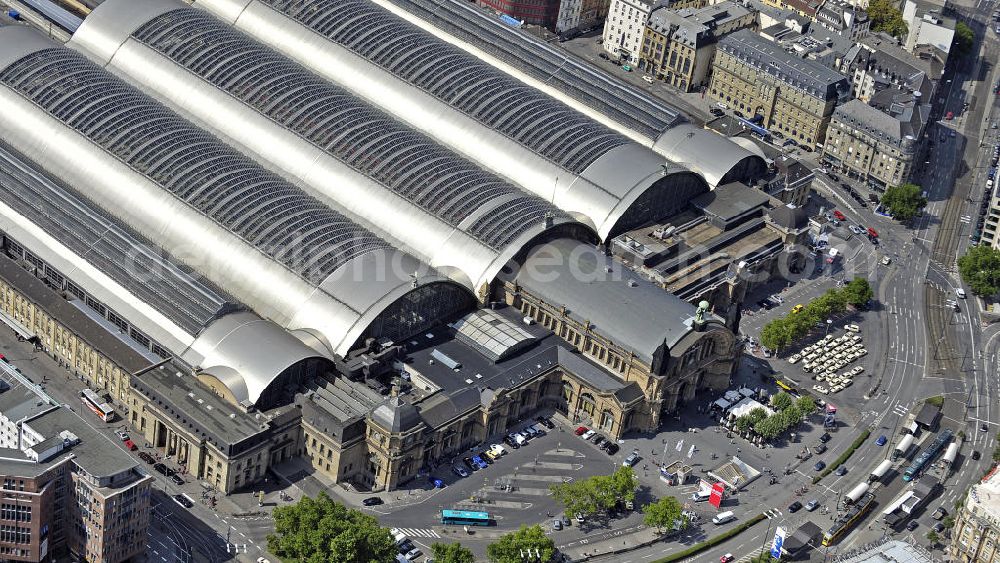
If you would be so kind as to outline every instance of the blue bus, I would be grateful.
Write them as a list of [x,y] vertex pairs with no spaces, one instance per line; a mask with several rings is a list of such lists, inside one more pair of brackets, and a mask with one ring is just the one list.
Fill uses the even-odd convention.
[[454,510],[441,510],[441,517],[442,524],[447,525],[480,526],[488,526],[494,524],[488,512]]

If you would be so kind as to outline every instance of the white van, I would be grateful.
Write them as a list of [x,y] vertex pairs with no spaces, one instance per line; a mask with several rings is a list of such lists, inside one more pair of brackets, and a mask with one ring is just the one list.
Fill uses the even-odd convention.
[[958,298],[962,299],[966,299],[966,294],[963,288],[957,288],[955,291]]
[[713,517],[712,522],[717,525],[721,525],[729,522],[736,519],[735,514],[731,511],[727,511],[720,513]]
[[407,536],[397,529],[393,528],[391,531],[394,541],[396,545],[400,545],[408,539]]
[[691,499],[694,502],[704,502],[708,501],[711,495],[711,491],[705,492],[707,491],[700,491],[692,494]]

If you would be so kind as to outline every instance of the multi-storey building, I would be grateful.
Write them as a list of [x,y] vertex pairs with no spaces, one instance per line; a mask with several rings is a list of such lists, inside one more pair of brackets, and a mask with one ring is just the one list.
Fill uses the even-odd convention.
[[639,67],[656,78],[662,80],[683,91],[692,91],[706,84],[717,42],[722,37],[737,30],[753,26],[755,22],[754,13],[746,8],[729,0],[701,8],[685,8],[678,10],[662,7],[654,9],[648,18],[641,53]]
[[834,112],[823,149],[825,158],[836,168],[850,176],[865,181],[878,191],[884,191],[886,187],[902,184],[908,181],[920,148],[920,140],[929,118],[930,106],[912,93],[886,91],[878,97],[887,99],[887,105],[880,107],[867,104],[859,100],[852,100],[837,107]]
[[562,34],[575,30],[585,30],[596,26],[607,18],[611,0],[560,0],[559,9],[555,27],[556,33]]
[[924,0],[906,0],[903,5],[903,19],[907,25],[907,34],[902,47],[910,53],[917,53],[922,46],[930,47],[938,50],[946,60],[954,39],[956,21],[953,17],[944,15],[941,4]]
[[866,11],[855,6],[843,0],[826,0],[816,15],[816,22],[826,29],[854,40],[860,39],[868,34],[870,26],[870,22]]
[[152,478],[144,474],[132,457],[109,442],[73,413],[48,396],[7,363],[0,366],[0,416],[16,430],[14,444],[7,441],[0,455],[0,523],[4,532],[0,536],[0,555],[6,561],[43,562],[66,558],[95,563],[127,561],[145,552],[150,515],[150,489]]
[[766,5],[784,10],[789,10],[794,12],[801,16],[814,20],[819,10],[823,3],[822,0],[762,0]]
[[830,165],[841,170],[846,174],[866,182],[877,191],[908,181],[915,163],[922,160],[924,134],[930,117],[930,102],[933,98],[942,65],[919,59],[898,48],[893,42],[882,36],[875,36],[853,47],[842,62],[841,70],[850,77],[856,99],[836,108],[823,150]]
[[651,13],[656,7],[667,4],[662,0],[611,0],[608,16],[604,28],[602,43],[605,50],[621,62],[637,65],[640,59],[647,21]]
[[1000,560],[1000,473],[996,467],[979,483],[970,487],[958,514],[951,535],[952,540],[948,549],[950,560],[962,563],[994,563]]
[[709,92],[712,98],[759,120],[763,127],[795,141],[800,145],[814,148],[823,140],[835,106],[848,100],[850,95],[850,87],[846,77],[817,62],[798,58],[786,52],[773,43],[747,30],[741,30],[729,35],[720,41],[715,58]]
[[560,0],[479,0],[480,5],[520,20],[527,24],[537,25],[550,28],[555,26],[560,11]]
[[995,248],[1000,248],[1000,183],[996,183],[983,198],[989,202],[987,205],[987,213],[982,230],[980,234],[983,244],[988,244]]

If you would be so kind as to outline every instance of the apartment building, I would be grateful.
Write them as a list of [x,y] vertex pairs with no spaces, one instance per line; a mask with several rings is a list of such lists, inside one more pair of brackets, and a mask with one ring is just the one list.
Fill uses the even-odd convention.
[[932,99],[943,70],[945,61],[941,58],[929,56],[915,56],[898,47],[893,39],[882,34],[876,34],[854,45],[842,59],[839,70],[850,79],[854,97],[866,103],[870,102],[877,93],[889,89],[904,91],[919,91],[928,102]]
[[816,15],[816,21],[822,27],[837,34],[841,34],[853,40],[857,40],[868,35],[870,27],[870,21],[866,11],[843,0],[826,0]]
[[686,8],[675,10],[665,7],[656,8],[651,12],[645,31],[639,67],[659,80],[663,80],[683,91],[691,91],[708,84],[708,77],[718,40],[729,33],[753,26],[755,22],[755,15],[750,9],[729,0],[701,8]]
[[979,483],[970,487],[957,516],[951,536],[952,540],[948,549],[949,560],[962,563],[994,563],[1000,560],[1000,472],[995,468]]
[[556,33],[563,34],[576,30],[586,30],[596,26],[607,18],[611,0],[560,0],[558,14],[555,26]]
[[822,0],[762,0],[765,5],[784,10],[789,10],[801,16],[814,20],[823,3]]
[[655,8],[667,4],[662,0],[611,0],[608,16],[605,24],[602,43],[605,50],[612,56],[624,63],[638,65],[641,55],[641,51],[645,35],[646,24],[650,15]]
[[719,41],[709,91],[712,98],[751,117],[758,116],[762,127],[812,149],[823,142],[835,106],[850,99],[850,84],[844,76],[818,62],[799,58],[785,51],[775,44],[747,30],[740,30]]

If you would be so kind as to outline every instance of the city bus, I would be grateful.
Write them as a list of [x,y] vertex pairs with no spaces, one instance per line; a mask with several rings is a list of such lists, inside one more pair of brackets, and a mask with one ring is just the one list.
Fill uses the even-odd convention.
[[106,402],[95,392],[89,389],[84,389],[81,394],[84,405],[105,422],[110,422],[114,419],[115,415],[113,408]]
[[488,526],[494,523],[489,514],[486,512],[455,510],[441,510],[441,517],[442,524],[447,525],[480,526]]

